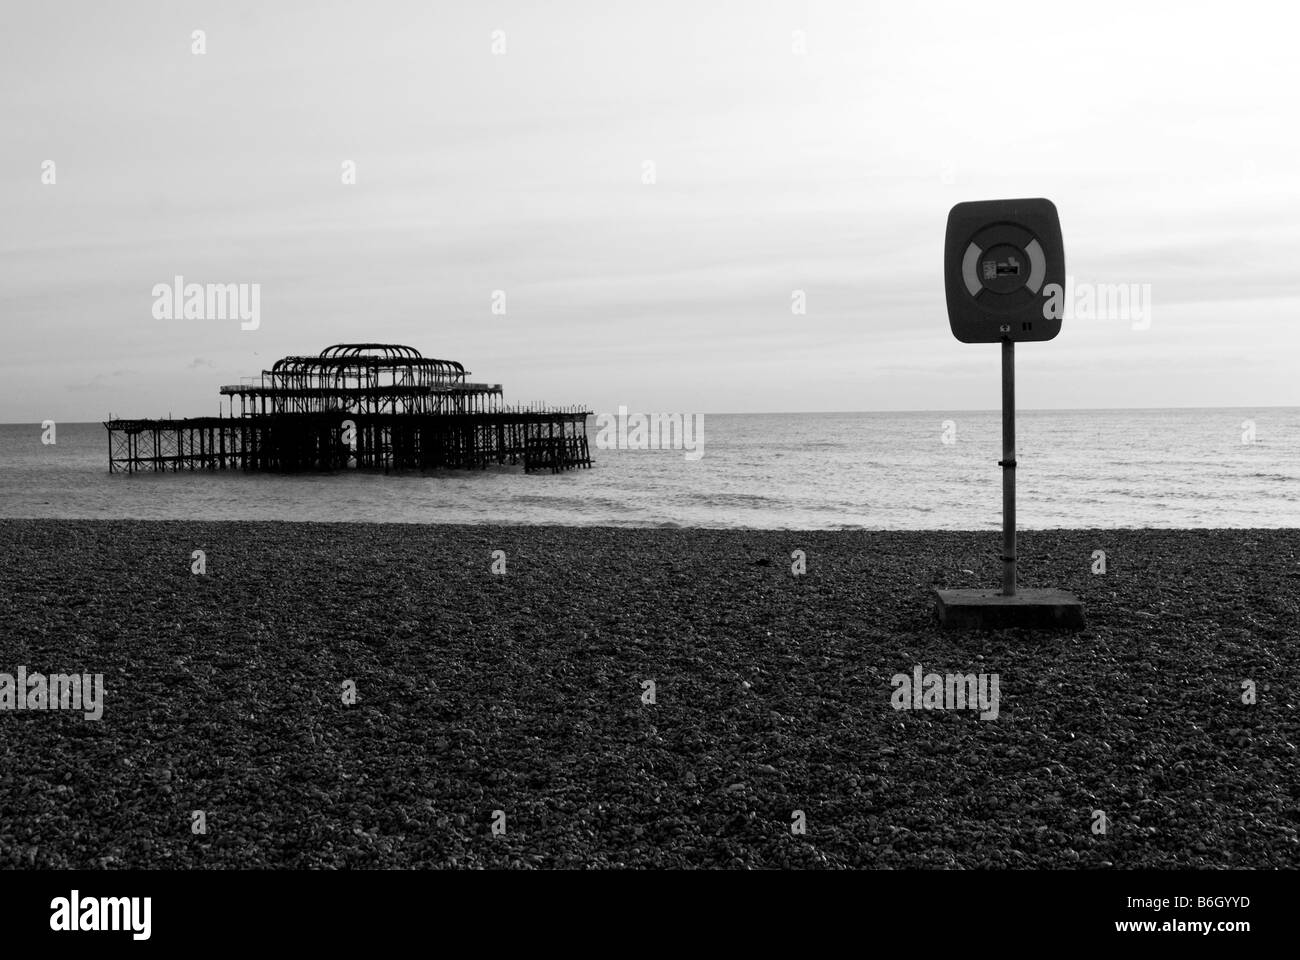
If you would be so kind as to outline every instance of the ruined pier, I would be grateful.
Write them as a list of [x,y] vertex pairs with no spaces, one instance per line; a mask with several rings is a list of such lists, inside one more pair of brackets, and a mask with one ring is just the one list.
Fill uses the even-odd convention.
[[389,470],[480,469],[493,465],[523,465],[525,470],[558,472],[591,465],[585,422],[592,412],[577,407],[509,406],[503,402],[501,384],[472,383],[458,362],[426,358],[409,346],[385,344],[338,344],[316,355],[284,357],[252,382],[219,388],[227,407],[220,416],[177,419],[110,419],[104,423],[108,432],[110,472],[218,470],[293,472],[365,468]]

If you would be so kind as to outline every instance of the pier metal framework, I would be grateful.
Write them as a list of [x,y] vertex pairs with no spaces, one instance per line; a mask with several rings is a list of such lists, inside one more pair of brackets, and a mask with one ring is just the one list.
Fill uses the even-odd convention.
[[408,345],[335,344],[315,356],[285,356],[252,382],[219,388],[229,407],[221,416],[179,419],[108,419],[110,472],[222,469],[289,472],[354,468],[411,469],[474,469],[496,464],[523,464],[525,469],[557,472],[591,465],[585,426],[591,411],[576,407],[506,406],[500,384],[471,383],[461,363],[427,358]]

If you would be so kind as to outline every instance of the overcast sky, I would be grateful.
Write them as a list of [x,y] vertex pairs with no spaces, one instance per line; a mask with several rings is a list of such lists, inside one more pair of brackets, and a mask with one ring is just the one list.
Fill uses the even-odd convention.
[[[670,412],[995,408],[999,404],[997,346],[959,344],[947,328],[941,250],[947,210],[959,200],[1045,195],[1057,204],[1075,282],[1150,284],[1150,328],[1119,320],[1067,320],[1059,338],[1017,351],[1021,407],[1264,405],[1300,403],[1299,62],[1292,28],[1266,4],[1025,3],[643,2],[45,2],[7,7],[0,43],[0,421],[216,414],[218,385],[338,341],[396,341],[465,365],[477,380],[504,383],[507,398]],[[152,288],[180,274],[189,282],[261,284],[260,328],[245,332],[236,319],[155,319]],[[807,315],[792,315],[792,291],[805,291]],[[491,313],[493,290],[505,290],[506,315]],[[195,29],[206,31],[206,54],[191,53]],[[356,163],[356,184],[341,183],[344,161]],[[57,182],[41,183],[51,159]]]

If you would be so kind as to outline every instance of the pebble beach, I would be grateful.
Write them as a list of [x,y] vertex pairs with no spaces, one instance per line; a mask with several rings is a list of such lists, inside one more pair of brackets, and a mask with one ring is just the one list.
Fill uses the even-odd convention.
[[[1300,530],[1051,530],[1021,534],[1020,583],[1072,590],[1086,603],[1083,632],[943,632],[935,621],[933,587],[997,586],[1000,542],[997,532],[786,531],[258,522],[0,520],[0,672],[103,674],[102,719],[71,710],[0,710],[0,868],[1207,868],[1300,866],[1300,668]],[[896,709],[892,677],[923,672],[997,675],[1001,700],[996,718],[961,709]]]

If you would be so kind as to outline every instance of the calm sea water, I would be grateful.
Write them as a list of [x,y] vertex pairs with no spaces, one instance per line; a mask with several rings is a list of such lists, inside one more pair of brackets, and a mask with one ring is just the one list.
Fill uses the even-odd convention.
[[[55,445],[42,445],[39,425],[0,425],[0,516],[13,518],[257,519],[825,529],[997,529],[1000,524],[1000,415],[995,412],[744,415],[705,415],[703,458],[689,462],[680,450],[597,450],[594,420],[588,424],[595,468],[556,476],[506,468],[473,473],[393,474],[347,472],[315,476],[248,475],[237,472],[110,475],[107,470],[107,436],[102,424],[58,424]],[[1020,527],[1300,527],[1300,408],[1115,411],[1022,411],[1018,416],[1018,519]],[[1242,442],[1253,424],[1254,442]]]

